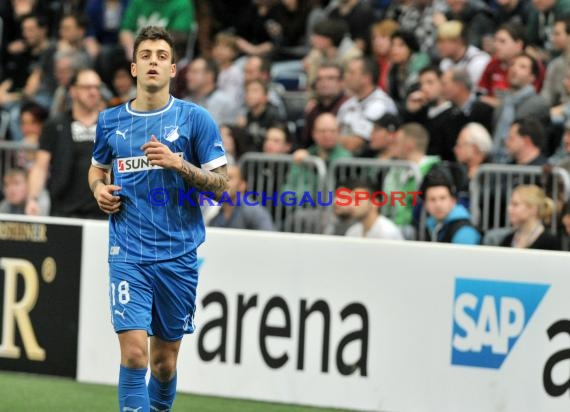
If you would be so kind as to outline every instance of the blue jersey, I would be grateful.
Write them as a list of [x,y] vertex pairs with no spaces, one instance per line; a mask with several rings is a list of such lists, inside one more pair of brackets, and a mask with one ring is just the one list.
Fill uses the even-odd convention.
[[[171,97],[166,107],[154,111],[138,112],[132,108],[130,102],[104,111],[99,115],[92,161],[93,165],[102,168],[112,169],[113,183],[123,188],[115,194],[121,196],[121,211],[110,216],[109,227],[109,261],[144,262],[160,261],[175,258],[194,250],[205,240],[205,229],[198,201],[187,201],[191,187],[176,171],[151,165],[141,149],[142,144],[150,141],[152,134],[162,143],[194,165],[210,171],[227,163],[218,128],[209,113],[198,105]],[[192,193],[192,198],[197,199],[197,193]]]

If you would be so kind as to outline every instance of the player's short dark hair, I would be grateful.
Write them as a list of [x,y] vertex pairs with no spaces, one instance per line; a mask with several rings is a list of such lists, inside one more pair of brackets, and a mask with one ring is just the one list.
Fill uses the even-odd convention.
[[167,30],[161,27],[155,26],[147,26],[140,30],[140,31],[135,39],[134,45],[133,56],[133,62],[136,62],[136,54],[140,45],[140,43],[146,40],[163,40],[167,42],[171,49],[172,54],[171,61],[173,64],[175,60],[174,43],[173,38]]
[[527,117],[523,118],[519,118],[514,121],[512,125],[519,125],[518,134],[521,136],[530,138],[532,142],[537,148],[542,149],[545,143],[545,133],[543,125],[537,120],[531,117]]

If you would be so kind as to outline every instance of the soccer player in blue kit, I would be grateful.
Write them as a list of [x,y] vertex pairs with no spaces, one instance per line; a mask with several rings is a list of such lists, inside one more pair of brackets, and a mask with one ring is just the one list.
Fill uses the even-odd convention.
[[[137,96],[131,102],[103,111],[98,120],[92,162],[89,172],[89,185],[101,209],[109,215],[109,238],[110,306],[113,325],[120,343],[121,357],[118,391],[120,412],[170,411],[176,392],[176,363],[183,334],[193,333],[196,290],[198,278],[196,249],[204,240],[205,231],[200,209],[185,198],[190,190],[213,192],[218,199],[227,187],[226,158],[217,126],[209,114],[200,106],[173,98],[169,92],[170,81],[176,74],[172,39],[165,29],[150,26],[141,30],[135,41],[131,74],[137,79]],[[152,190],[158,188],[170,196],[170,201],[160,206],[152,206]],[[151,372],[148,388],[145,378],[149,361]]]

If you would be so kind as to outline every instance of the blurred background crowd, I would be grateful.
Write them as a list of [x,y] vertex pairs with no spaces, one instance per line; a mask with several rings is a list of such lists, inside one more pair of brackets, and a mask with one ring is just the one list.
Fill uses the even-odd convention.
[[[343,188],[356,192],[423,191],[419,204],[388,202],[380,208],[371,199],[321,210],[310,205],[288,220],[311,219],[319,223],[310,230],[290,229],[276,207],[242,207],[228,204],[203,210],[209,226],[270,230],[282,230],[401,240],[417,240],[559,250],[568,248],[570,211],[570,0],[82,0],[4,0],[0,5],[0,169],[2,185],[0,212],[103,219],[86,184],[98,113],[104,108],[126,103],[135,96],[135,82],[129,72],[136,32],[145,25],[164,25],[175,37],[178,72],[172,84],[172,95],[205,106],[219,126],[230,161],[230,194],[255,187],[297,193]],[[354,172],[341,175],[338,161]]]

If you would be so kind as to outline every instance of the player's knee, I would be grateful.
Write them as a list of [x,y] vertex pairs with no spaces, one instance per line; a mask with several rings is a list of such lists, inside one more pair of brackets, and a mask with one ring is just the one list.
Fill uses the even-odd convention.
[[176,358],[170,357],[163,357],[155,359],[151,362],[151,370],[153,374],[159,381],[163,382],[167,382],[172,379],[176,371]]
[[143,348],[134,345],[130,345],[132,346],[127,347],[122,350],[122,360],[124,365],[130,368],[143,368],[147,367],[148,363],[148,355],[147,351]]

